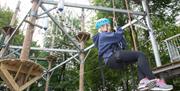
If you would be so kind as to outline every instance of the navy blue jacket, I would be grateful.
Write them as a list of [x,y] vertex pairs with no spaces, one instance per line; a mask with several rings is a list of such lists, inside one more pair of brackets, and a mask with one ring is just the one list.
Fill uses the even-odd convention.
[[121,47],[119,48],[124,49],[126,46],[126,42],[124,38],[123,33],[124,31],[120,28],[122,27],[118,27],[116,32],[103,32],[99,33],[94,36],[93,37],[93,41],[95,45],[98,49],[98,53],[99,57],[103,57],[106,64],[108,59],[112,54],[113,54],[113,52],[114,48],[113,50],[114,45],[118,45],[118,47]]

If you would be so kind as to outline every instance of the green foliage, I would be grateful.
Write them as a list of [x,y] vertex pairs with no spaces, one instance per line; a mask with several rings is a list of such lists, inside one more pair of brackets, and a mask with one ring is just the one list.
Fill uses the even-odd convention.
[[1,30],[2,28],[8,25],[9,25],[9,24],[11,20],[12,14],[13,14],[11,10],[9,9],[5,9],[7,8],[0,7],[0,49],[2,45],[4,40],[4,36]]
[[159,48],[161,59],[163,64],[170,62],[168,61],[170,60],[168,55],[166,46],[164,41],[162,41],[170,37],[179,33],[180,33],[180,27],[175,26],[173,23],[173,20],[172,22],[168,21],[168,18],[167,21],[163,21],[158,17],[154,16],[152,17],[153,19],[153,25],[156,31],[155,32],[156,36],[157,35],[156,41],[157,40],[160,46]]
[[15,37],[11,40],[11,44],[14,45],[21,46],[23,42],[24,38],[24,36],[22,32],[18,34],[14,36]]
[[0,28],[1,28],[10,24],[11,18],[13,14],[11,10],[8,8],[7,9],[5,8],[0,7]]
[[174,19],[178,14],[179,16],[179,12],[178,12],[180,9],[179,7],[180,1],[176,0],[151,0],[150,3],[151,3],[150,8],[150,9],[154,16],[155,15],[159,15],[157,16],[163,20],[163,21],[167,21],[167,19],[169,23],[170,21],[170,23],[174,21],[176,19]]

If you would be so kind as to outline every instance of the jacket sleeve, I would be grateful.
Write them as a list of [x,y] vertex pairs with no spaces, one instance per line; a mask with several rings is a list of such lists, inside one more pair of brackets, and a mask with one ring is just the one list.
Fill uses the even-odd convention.
[[118,30],[115,32],[105,32],[101,33],[101,35],[100,40],[107,43],[116,43],[122,40],[123,38],[123,31],[120,27],[116,29]]
[[123,33],[124,33],[124,30],[119,26],[118,25],[116,32]]
[[122,39],[124,32],[124,30],[120,27],[118,27],[116,33],[115,31],[114,36],[120,40]]

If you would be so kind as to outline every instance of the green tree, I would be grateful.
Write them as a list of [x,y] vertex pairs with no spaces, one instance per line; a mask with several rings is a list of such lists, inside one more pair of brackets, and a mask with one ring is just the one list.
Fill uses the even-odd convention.
[[12,15],[14,13],[8,8],[6,8],[0,7],[0,26],[1,28],[6,26],[10,24]]
[[2,45],[4,40],[4,35],[2,31],[2,28],[8,25],[9,25],[9,24],[11,20],[12,14],[13,14],[11,10],[8,8],[0,7],[0,49]]

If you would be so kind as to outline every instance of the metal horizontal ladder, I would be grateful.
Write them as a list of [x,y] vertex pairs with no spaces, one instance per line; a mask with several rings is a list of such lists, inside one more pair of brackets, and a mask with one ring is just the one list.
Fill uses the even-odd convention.
[[153,73],[158,74],[163,74],[161,75],[165,78],[168,78],[180,75],[180,34],[178,34],[173,36],[169,38],[168,38],[165,40],[164,40],[166,44],[170,58],[170,63],[168,64],[163,65],[154,69],[153,72]]

